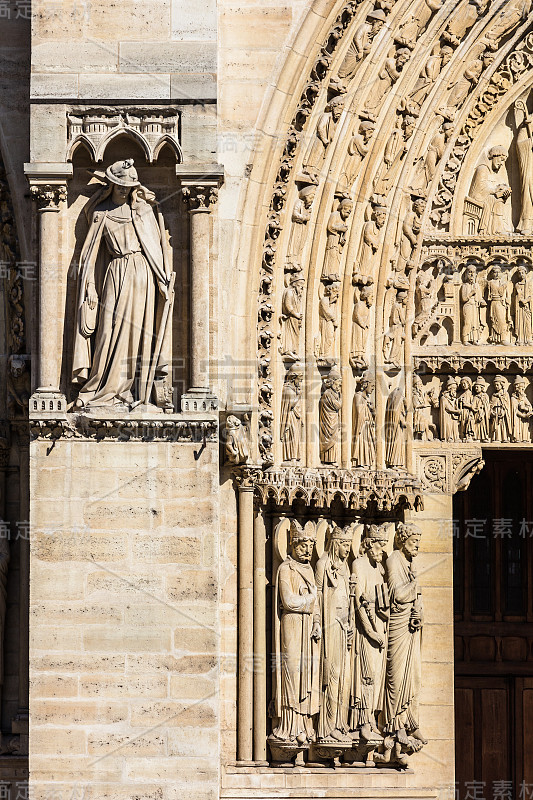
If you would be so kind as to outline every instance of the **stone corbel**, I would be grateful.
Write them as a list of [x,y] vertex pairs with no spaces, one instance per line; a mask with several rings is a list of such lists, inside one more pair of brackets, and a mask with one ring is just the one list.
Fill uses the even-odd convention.
[[473,477],[480,472],[484,465],[481,447],[464,443],[450,444],[447,449],[437,448],[433,444],[425,443],[417,443],[414,447],[416,470],[425,491],[431,493],[454,494],[459,491],[466,491]]
[[39,214],[39,336],[37,389],[30,401],[30,416],[56,414],[63,415],[66,411],[66,399],[59,388],[61,352],[59,344],[61,340],[62,314],[59,305],[59,288],[61,281],[59,254],[61,250],[59,238],[59,214],[67,199],[67,183],[73,173],[72,163],[29,163],[23,168],[30,184],[30,193],[37,206]]
[[210,303],[209,289],[210,277],[210,213],[217,201],[219,187],[223,181],[223,167],[217,164],[192,166],[184,164],[178,164],[175,169],[181,184],[182,196],[190,217],[190,270],[191,292],[191,314],[190,389],[182,396],[181,407],[182,412],[201,411],[216,411],[218,402],[212,390],[209,373]]

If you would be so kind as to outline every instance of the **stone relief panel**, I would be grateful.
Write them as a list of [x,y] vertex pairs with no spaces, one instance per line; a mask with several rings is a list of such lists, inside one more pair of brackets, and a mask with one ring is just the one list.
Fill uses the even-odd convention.
[[510,444],[524,444],[532,442],[531,420],[533,416],[531,378],[520,374],[495,374],[487,375],[465,374],[462,370],[459,374],[428,376],[415,375],[413,379],[413,433],[416,440],[429,443],[435,439],[450,443],[467,442]]

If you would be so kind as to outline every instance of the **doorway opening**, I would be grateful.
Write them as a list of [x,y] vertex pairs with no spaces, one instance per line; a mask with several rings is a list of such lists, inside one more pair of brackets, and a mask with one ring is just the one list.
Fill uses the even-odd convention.
[[454,497],[454,581],[456,796],[460,800],[525,800],[533,797],[533,615],[533,452],[524,450],[502,451],[488,449],[484,451],[485,467],[472,481],[469,490]]

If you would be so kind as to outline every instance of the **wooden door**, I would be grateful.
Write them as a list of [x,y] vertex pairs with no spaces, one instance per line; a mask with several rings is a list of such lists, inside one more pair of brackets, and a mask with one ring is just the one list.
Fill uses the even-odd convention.
[[514,744],[513,737],[512,688],[510,679],[467,676],[457,676],[455,693],[456,775],[458,800],[485,798],[485,800],[498,800],[498,789],[513,786],[513,760]]
[[467,492],[457,495],[454,504],[454,571],[456,722],[456,800],[528,800],[533,797],[533,454],[523,451],[514,453],[485,450],[486,467],[475,479]]

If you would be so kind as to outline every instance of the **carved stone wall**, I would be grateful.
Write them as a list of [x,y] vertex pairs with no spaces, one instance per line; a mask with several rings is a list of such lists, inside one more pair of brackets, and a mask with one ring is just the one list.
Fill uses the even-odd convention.
[[[525,448],[533,444],[533,313],[530,125],[533,52],[529,0],[508,0],[502,8],[475,0],[291,0],[289,4],[238,5],[226,0],[193,11],[172,0],[69,12],[60,19],[44,0],[34,10],[30,159],[26,171],[35,205],[35,260],[39,265],[39,338],[30,344],[34,368],[30,414],[32,575],[31,670],[33,789],[40,797],[57,788],[108,797],[219,798],[355,796],[436,798],[453,788],[452,499],[483,466],[483,447]],[[106,318],[105,292],[84,277],[98,266],[106,277],[135,262],[156,271],[161,254],[172,268],[144,294],[148,317],[141,325],[147,341],[132,354],[148,375],[161,369],[168,324],[172,341],[169,381],[145,394],[131,384],[87,402],[71,379],[79,331],[90,356],[89,386],[113,370],[113,353],[101,354],[120,314]],[[151,240],[137,218],[144,201],[162,236]],[[113,226],[129,222],[132,246],[113,244]],[[123,177],[127,191],[123,204],[110,190]],[[91,222],[84,217],[96,192],[103,192]],[[64,45],[79,39],[80,52]]]

